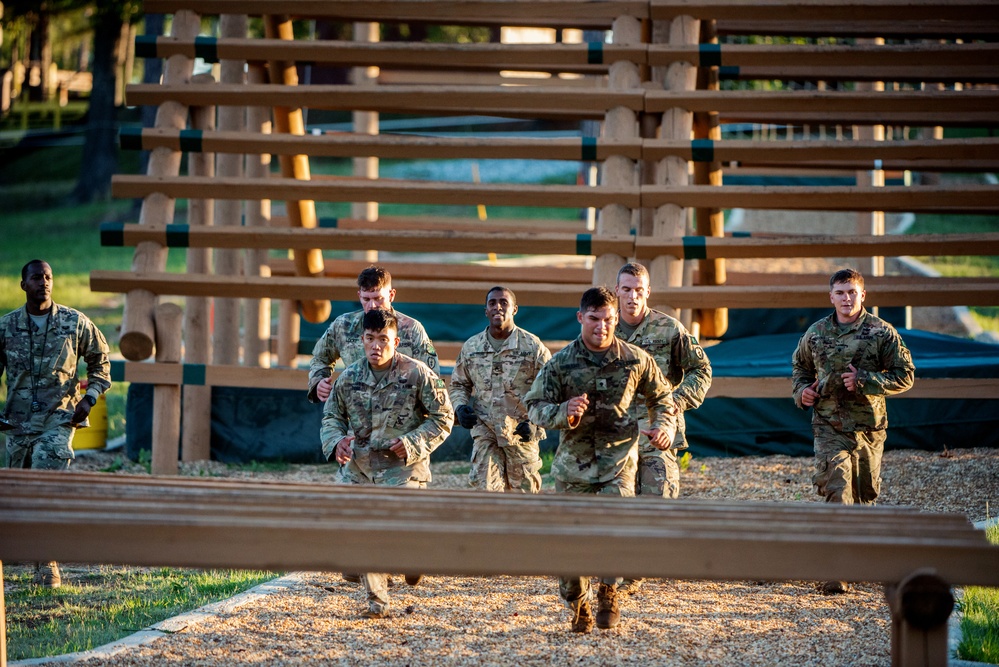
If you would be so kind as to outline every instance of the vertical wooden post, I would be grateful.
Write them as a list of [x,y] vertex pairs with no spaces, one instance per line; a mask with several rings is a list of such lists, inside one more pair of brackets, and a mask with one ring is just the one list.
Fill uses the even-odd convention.
[[[233,298],[214,298],[213,362],[217,364],[235,365],[240,361],[240,300]],[[242,249],[217,249],[215,253],[215,272],[221,276],[240,276],[243,268]],[[216,201],[216,226],[237,226],[242,225],[242,200],[222,199]],[[242,132],[245,128],[246,107],[220,106],[218,110],[218,127],[220,131]],[[243,15],[221,15],[220,20],[220,37],[225,38],[245,39],[247,35],[247,17]],[[222,84],[245,84],[245,60],[221,59],[220,80]],[[243,154],[221,153],[217,157],[217,171],[220,178],[243,176]]]
[[3,564],[0,560],[0,667],[6,667],[7,663],[6,632],[5,601],[3,586]]
[[[178,462],[180,429],[181,385],[155,385],[153,392],[152,451],[151,472],[155,475],[176,475],[178,471]],[[182,321],[182,310],[178,305],[168,302],[158,305],[155,310],[156,330],[156,362],[161,363],[179,363],[181,359],[182,339],[181,325]]]
[[[190,384],[182,389],[181,461],[210,460],[210,445],[211,387]],[[206,297],[187,297],[185,301],[183,326],[184,350],[184,361],[191,364],[210,364],[212,360],[210,321],[211,299]],[[214,200],[191,199],[188,205],[188,224],[193,227],[214,225]],[[193,176],[215,177],[215,153],[190,152],[188,156],[188,172]],[[211,248],[188,248],[186,252],[186,267],[189,274],[209,274],[211,265]],[[201,131],[211,131],[215,129],[216,108],[212,106],[191,108],[191,128]],[[214,78],[209,74],[200,74],[192,78],[193,83],[214,83]]]
[[[697,43],[699,29],[697,20],[688,16],[679,16],[669,22],[656,22],[653,27],[653,41],[658,44],[661,40],[671,45],[682,46]],[[670,287],[683,285],[683,260],[661,255],[650,262],[650,277],[653,293],[667,294]],[[657,208],[654,219],[654,236],[673,237],[686,235],[687,215],[685,208],[672,204],[668,204]],[[666,140],[689,141],[692,134],[692,113],[683,108],[672,108],[663,113],[661,138]],[[689,184],[688,164],[684,158],[669,157],[660,161],[656,174],[658,185],[684,186]],[[685,91],[693,90],[696,84],[696,68],[688,63],[674,62],[667,68],[663,80],[664,90]],[[664,308],[669,314],[678,315],[676,309]]]
[[[352,111],[354,133],[375,135],[379,134],[379,113],[370,111]],[[379,160],[376,156],[353,158],[353,172],[356,177],[372,179],[377,179],[379,174]],[[353,27],[353,40],[360,42],[380,42],[379,23],[355,23]],[[353,85],[369,87],[377,86],[378,67],[354,67],[351,72]],[[370,221],[377,220],[379,215],[378,202],[352,202],[351,207],[351,217]],[[378,262],[378,251],[373,249],[354,253],[358,258],[372,262]]]
[[[884,236],[885,232],[885,215],[883,211],[857,212],[857,234],[862,235]],[[884,187],[884,172],[878,164],[872,164],[870,169],[856,172],[856,186]],[[862,125],[855,128],[855,139],[885,141],[885,125]],[[870,276],[884,276],[884,257],[861,258],[860,270]],[[857,91],[884,91],[884,82],[856,82]],[[884,38],[858,39],[857,44],[884,44]]]
[[[727,330],[728,312],[726,308],[698,310],[696,318],[699,324],[700,334],[709,338],[720,338]],[[697,234],[701,236],[724,237],[724,212],[717,208],[698,208],[694,211]],[[693,116],[693,135],[695,139],[708,139],[716,142],[721,139],[721,131],[717,112],[696,112]],[[720,285],[726,282],[725,259],[699,259],[698,263],[701,285]],[[708,162],[694,161],[694,184],[722,186],[722,174],[720,162],[716,161]],[[710,90],[719,90],[718,67],[698,67],[696,88]],[[715,20],[703,20],[700,25],[700,44],[718,44]]]
[[949,584],[941,578],[931,569],[923,569],[913,573],[896,585],[886,585],[885,592],[892,618],[891,639],[891,667],[923,667],[927,665],[948,665],[948,619],[954,607],[954,599]]
[[[274,130],[279,133],[305,135],[302,108],[274,107]],[[286,201],[288,219],[292,227],[313,228],[317,226],[315,202],[311,200]],[[320,249],[294,251],[296,275],[307,276],[324,276],[324,261]],[[308,155],[280,155],[279,160],[283,177],[304,180],[311,180]],[[266,15],[264,19],[266,36],[270,39],[294,40],[292,21],[286,16]],[[298,76],[295,63],[272,61],[268,63],[270,82],[288,85],[298,85]],[[302,302],[302,312],[308,321],[317,323],[323,322],[329,317],[331,310],[330,301],[316,301]]]
[[[244,364],[248,366],[270,367],[271,299],[246,299],[244,311],[245,319],[243,340]],[[271,203],[269,199],[246,201],[246,226],[251,227],[269,226],[271,219]],[[245,256],[245,272],[247,276],[270,276],[267,249],[247,249]],[[270,107],[248,107],[247,112],[247,129],[249,133],[271,134]],[[249,178],[264,179],[268,176],[271,160],[269,154],[246,154],[246,173]],[[267,83],[266,69],[261,64],[251,63],[248,70],[248,82],[255,84]]]
[[[624,156],[611,155],[603,163],[602,185],[616,187],[635,187],[638,179],[638,167],[634,161]],[[613,140],[633,139],[638,136],[638,122],[635,112],[625,107],[616,107],[606,112],[604,124],[604,137]],[[602,207],[597,224],[597,233],[617,235],[629,234],[633,226],[633,210],[620,204],[611,204]],[[609,87],[616,90],[640,89],[642,83],[637,64],[627,61],[618,61],[610,65],[608,83]],[[623,16],[614,20],[612,40],[614,44],[641,44],[642,30],[641,21],[635,17]],[[617,272],[625,258],[615,254],[605,254],[597,257],[594,263],[593,284],[611,286],[615,284]]]
[[300,317],[296,306],[296,302],[285,300],[280,302],[279,309],[279,323],[277,356],[279,365],[287,367],[293,366],[297,355],[300,336]]
[[[126,295],[119,343],[122,354],[127,360],[138,361],[146,359],[153,354],[155,337],[153,310],[157,302],[157,296],[146,290],[133,290]],[[175,201],[157,192],[144,198],[138,223],[153,226],[164,226],[174,221]],[[133,258],[132,268],[133,272],[159,272],[165,270],[167,249],[157,243],[145,242],[137,245]],[[179,174],[182,152],[164,148],[158,148],[151,151],[147,173],[152,176],[175,176]],[[164,102],[157,110],[155,127],[180,130],[186,128],[188,111],[187,106],[174,102]],[[174,85],[188,82],[192,76],[193,60],[179,55],[168,58],[162,79],[165,85]],[[181,40],[193,40],[200,31],[200,19],[198,15],[186,10],[174,14],[172,36]]]

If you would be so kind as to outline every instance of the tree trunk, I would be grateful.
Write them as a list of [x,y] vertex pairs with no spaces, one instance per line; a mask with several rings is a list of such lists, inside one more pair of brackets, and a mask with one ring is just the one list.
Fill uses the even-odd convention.
[[74,202],[83,203],[106,198],[110,191],[111,178],[118,166],[117,137],[117,123],[115,101],[115,67],[117,60],[117,43],[121,34],[123,19],[121,11],[99,10],[94,18],[93,83],[89,102],[87,124],[82,162],[77,184],[71,196]]

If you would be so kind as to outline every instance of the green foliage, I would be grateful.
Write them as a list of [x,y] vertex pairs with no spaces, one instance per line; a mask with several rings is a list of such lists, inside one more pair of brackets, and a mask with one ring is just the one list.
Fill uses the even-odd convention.
[[9,659],[16,660],[56,655],[91,649],[116,640],[170,617],[232,596],[273,578],[273,573],[256,571],[125,568],[114,566],[63,566],[63,586],[58,589],[45,589],[32,584],[33,569],[29,566],[5,567]]
[[138,454],[138,464],[144,467],[147,473],[151,475],[151,464],[152,458],[150,449],[141,449]]
[[542,461],[542,466],[539,472],[542,476],[551,474],[551,466],[555,456],[555,450],[551,450],[549,451],[544,451],[539,454]]
[[680,471],[685,472],[688,470],[692,459],[692,455],[689,451],[685,451],[677,460],[678,466]]
[[[962,636],[957,647],[957,657],[961,659],[992,664],[999,664],[999,588],[969,587],[964,590],[963,596],[959,604],[962,615],[960,625]],[[994,524],[987,529],[986,534],[992,544],[999,544],[999,524]]]
[[282,472],[287,471],[292,467],[289,463],[282,461],[263,462],[254,460],[246,463],[241,463],[227,464],[228,469],[239,470],[253,473],[272,472]]

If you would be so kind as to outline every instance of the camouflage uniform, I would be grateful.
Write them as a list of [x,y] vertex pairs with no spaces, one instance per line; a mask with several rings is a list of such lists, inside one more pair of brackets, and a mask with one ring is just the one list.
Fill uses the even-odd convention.
[[[331,377],[333,367],[338,359],[342,359],[345,367],[357,361],[365,358],[362,340],[364,311],[360,310],[338,316],[320,338],[313,349],[313,357],[310,364],[308,397],[311,402],[320,402],[316,394],[316,386],[322,378]],[[435,349],[422,324],[418,321],[397,311],[393,311],[398,320],[399,352],[423,362],[435,373],[439,373],[439,360]]]
[[514,431],[518,424],[528,419],[527,408],[522,400],[541,368],[551,358],[551,354],[538,337],[516,326],[514,330],[503,342],[499,350],[495,350],[489,340],[488,328],[466,341],[459,354],[451,377],[450,392],[453,406],[470,405],[475,411],[479,421],[471,429],[473,441],[472,464],[469,480],[472,487],[490,491],[516,490],[526,493],[539,493],[541,484],[539,442],[546,435],[542,429],[535,440],[524,443]]
[[[6,369],[8,390],[5,417],[15,425],[15,429],[7,432],[8,467],[15,468],[65,469],[75,456],[72,447],[73,429],[70,424],[79,399],[78,361],[81,357],[87,364],[88,393],[95,398],[111,387],[107,342],[102,333],[85,315],[69,307],[53,304],[48,317],[47,328],[37,326],[23,307],[0,318],[0,375]],[[33,400],[40,405],[40,410],[32,411]]]
[[[627,497],[634,496],[639,426],[629,410],[641,395],[654,427],[666,430],[671,441],[675,436],[677,409],[671,394],[672,387],[651,356],[639,348],[615,338],[602,359],[590,352],[580,337],[555,354],[542,369],[525,398],[531,421],[543,427],[561,429],[559,446],[552,467],[558,493],[595,493]],[[587,577],[562,578],[558,580],[561,596],[569,604],[588,597],[591,583]],[[567,400],[584,393],[589,397],[589,407],[575,427],[569,427]],[[620,579],[608,578],[603,583],[616,584]]]
[[[640,436],[638,476],[636,482],[636,494],[672,498],[679,497],[679,468],[677,462],[677,452],[686,448],[684,411],[697,408],[701,405],[710,386],[712,375],[710,363],[704,351],[697,341],[678,320],[664,313],[649,308],[642,321],[626,341],[643,349],[652,356],[665,376],[674,387],[673,398],[678,408],[676,436],[672,448],[666,451],[655,449],[644,435]],[[648,417],[642,414],[641,406],[636,402],[632,407],[632,414],[640,419],[640,429],[648,429]],[[622,338],[622,330],[619,323],[617,333]]]
[[[347,484],[367,484],[424,488],[431,481],[430,454],[446,439],[453,425],[454,413],[443,381],[423,363],[396,352],[387,375],[376,381],[367,360],[363,358],[347,367],[337,378],[324,408],[321,432],[324,456],[333,461],[336,444],[351,432],[355,435],[352,458],[340,470],[340,482]],[[369,599],[388,606],[387,574],[366,574],[362,576]],[[404,461],[389,450],[389,443],[397,437],[405,444],[407,456]]]
[[[880,471],[887,424],[885,397],[908,390],[913,384],[915,370],[910,353],[894,327],[863,309],[856,321],[848,325],[839,325],[835,313],[813,324],[801,338],[793,355],[793,397],[798,407],[805,408],[801,401],[803,391],[818,379],[817,391],[820,395],[813,407],[813,426],[816,458],[813,479],[817,493],[830,502],[846,504],[874,504],[880,489]],[[848,393],[841,377],[851,363],[858,370],[856,391]]]

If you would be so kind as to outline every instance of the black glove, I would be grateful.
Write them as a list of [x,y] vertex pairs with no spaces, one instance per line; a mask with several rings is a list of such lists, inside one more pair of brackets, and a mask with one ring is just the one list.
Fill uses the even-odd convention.
[[528,420],[521,421],[514,430],[514,433],[520,437],[521,441],[526,442],[533,441],[538,438],[540,429]]
[[479,421],[473,409],[467,405],[459,405],[455,411],[458,423],[463,427],[467,429],[470,429]]

